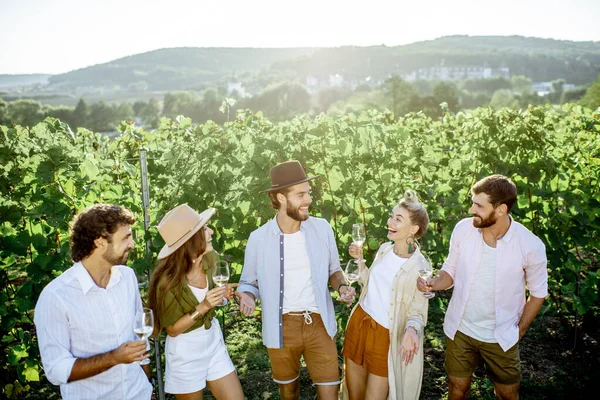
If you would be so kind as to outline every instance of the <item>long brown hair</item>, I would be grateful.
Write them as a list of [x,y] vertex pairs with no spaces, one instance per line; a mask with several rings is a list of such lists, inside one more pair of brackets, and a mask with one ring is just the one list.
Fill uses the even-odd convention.
[[164,298],[167,293],[172,290],[177,292],[183,289],[186,275],[192,267],[194,259],[205,252],[206,248],[205,232],[203,227],[173,253],[166,258],[158,260],[151,277],[148,292],[148,307],[154,310],[155,318],[155,328],[153,334],[156,337],[164,327],[159,323],[164,311],[169,305],[164,303]]

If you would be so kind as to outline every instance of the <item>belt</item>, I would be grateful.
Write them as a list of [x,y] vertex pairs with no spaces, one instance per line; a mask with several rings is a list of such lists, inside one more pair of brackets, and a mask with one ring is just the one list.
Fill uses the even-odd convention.
[[285,314],[291,316],[299,316],[304,317],[304,320],[307,325],[312,323],[313,322],[311,314],[314,312],[307,310],[304,311],[300,313],[296,313],[290,312]]

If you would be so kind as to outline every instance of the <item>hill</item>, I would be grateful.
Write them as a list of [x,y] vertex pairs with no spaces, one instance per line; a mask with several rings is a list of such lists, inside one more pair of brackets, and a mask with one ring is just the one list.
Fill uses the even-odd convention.
[[345,47],[319,50],[308,56],[299,59],[283,61],[275,65],[275,69],[292,70],[303,76],[312,75],[318,77],[322,77],[337,73],[343,74],[347,79],[356,80],[363,79],[368,76],[378,79],[394,74],[403,75],[417,70],[445,66],[508,68],[510,76],[525,75],[535,82],[549,81],[563,77],[568,83],[583,84],[593,81],[600,72],[600,42],[582,42],[564,41],[516,36],[505,37],[497,36],[449,36],[433,40],[393,47],[380,46],[364,47]]
[[121,90],[144,91],[164,91],[188,89],[204,82],[214,82],[240,72],[256,71],[269,66],[276,62],[294,58],[311,53],[315,50],[305,48],[275,49],[247,48],[170,48],[129,56],[106,63],[77,70],[51,77],[50,83],[55,89],[70,90],[85,87],[110,87],[119,86]]
[[48,83],[48,80],[51,75],[47,74],[23,74],[19,75],[7,74],[0,74],[0,89],[6,89],[4,90],[15,89],[21,87],[35,85],[44,85]]
[[[241,79],[248,93],[257,94],[270,84],[288,80],[296,80],[306,84],[310,76],[324,83],[337,74],[343,77],[344,84],[358,85],[366,80],[372,84],[395,74],[414,79],[443,79],[449,69],[454,68],[460,72],[450,72],[453,79],[470,78],[479,74],[484,77],[525,75],[535,82],[546,82],[561,78],[572,84],[581,85],[594,81],[600,72],[600,42],[578,42],[515,36],[450,36],[401,46],[383,46],[323,48],[173,48],[156,50],[57,75],[51,76],[47,86],[35,88],[27,95],[57,93],[86,97],[131,95],[143,98],[142,93],[188,90],[198,90],[211,86],[223,86],[234,76]],[[466,73],[475,70],[473,74]]]

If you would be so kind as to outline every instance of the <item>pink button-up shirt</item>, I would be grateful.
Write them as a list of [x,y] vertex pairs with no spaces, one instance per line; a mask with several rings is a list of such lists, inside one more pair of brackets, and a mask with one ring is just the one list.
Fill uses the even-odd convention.
[[[544,298],[548,293],[547,259],[544,245],[541,240],[522,225],[512,220],[509,229],[503,237],[497,240],[497,258],[495,284],[495,292],[489,294],[495,297],[495,313],[496,323],[494,331],[495,338],[505,352],[519,341],[518,324],[526,302],[526,287],[533,297]],[[444,319],[444,332],[450,339],[454,339],[464,313],[477,270],[480,265],[483,241],[482,229],[474,228],[471,217],[459,222],[455,227],[451,237],[449,254],[441,269],[447,273],[454,279],[454,290]]]

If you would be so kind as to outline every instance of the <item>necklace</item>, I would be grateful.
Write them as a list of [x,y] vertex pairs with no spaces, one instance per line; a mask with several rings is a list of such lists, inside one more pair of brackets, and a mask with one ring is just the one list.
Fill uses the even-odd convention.
[[393,247],[393,251],[395,255],[401,258],[410,258],[410,255],[412,254],[406,253],[401,253],[398,251],[397,251],[395,247]]

